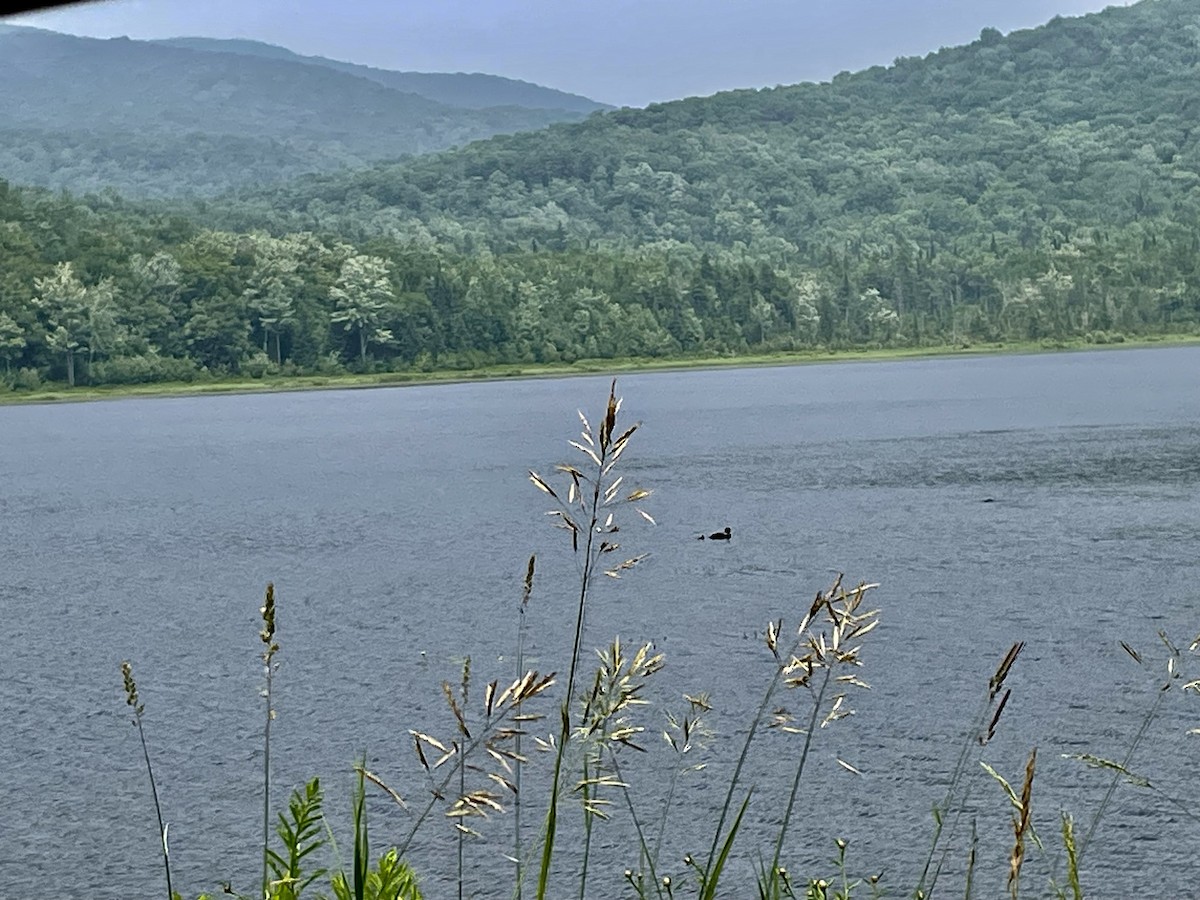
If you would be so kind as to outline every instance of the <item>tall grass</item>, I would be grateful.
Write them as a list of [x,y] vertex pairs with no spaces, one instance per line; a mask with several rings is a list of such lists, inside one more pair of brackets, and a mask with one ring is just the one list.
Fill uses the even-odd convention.
[[[515,868],[515,900],[521,900],[523,893],[524,865],[524,856],[521,826],[522,775],[524,764],[522,753],[522,741],[523,733],[519,728],[513,740],[514,747],[513,772],[513,819],[514,846],[513,861]],[[524,671],[525,658],[526,614],[532,593],[536,564],[536,555],[531,555],[528,560],[522,596],[518,609],[519,622],[517,636],[516,667],[516,676],[521,677]],[[521,707],[519,703],[515,706],[517,718],[521,716]]]
[[[558,505],[549,513],[557,519],[556,525],[569,532],[573,552],[583,554],[575,615],[575,624],[564,698],[560,708],[560,722],[545,820],[543,846],[536,887],[537,900],[545,900],[558,829],[564,757],[571,738],[571,717],[583,640],[588,602],[595,576],[605,556],[619,550],[619,544],[611,538],[619,529],[613,512],[605,510],[620,502],[623,477],[611,474],[640,424],[635,424],[618,434],[618,416],[622,402],[616,396],[614,378],[598,431],[594,430],[582,411],[578,414],[582,424],[581,440],[568,442],[584,457],[580,465],[560,464],[554,468],[567,477],[566,496],[560,496],[546,479],[531,470],[529,476],[534,485],[556,501]],[[642,557],[632,557],[604,572],[613,577],[637,564]],[[649,492],[636,488],[622,499],[633,504],[649,496]],[[642,516],[652,522],[648,514],[641,512]],[[587,881],[585,865],[582,881]]]
[[122,661],[121,666],[126,702],[134,714],[133,723],[137,729],[152,794],[158,827],[159,841],[161,847],[168,900],[173,900],[174,894],[172,887],[167,826],[164,822],[154,772],[149,753],[143,725],[144,705],[140,701],[137,685],[133,675],[132,666],[129,661]]
[[978,765],[982,760],[982,750],[992,739],[1011,696],[1011,690],[1005,690],[1004,685],[1024,646],[1024,642],[1016,642],[1009,649],[988,682],[986,693],[962,742],[944,797],[933,809],[934,827],[929,849],[917,883],[912,892],[912,900],[927,900],[932,896],[946,858],[943,841],[954,834],[965,811],[974,780],[970,777],[978,766],[971,766],[972,758]]
[[265,717],[263,741],[263,779],[261,896],[266,897],[270,895],[268,873],[270,858],[269,839],[270,835],[271,725],[275,717],[272,688],[275,665],[274,659],[279,650],[279,646],[275,639],[276,627],[276,608],[273,582],[267,584],[263,606],[260,610],[263,626],[260,632],[260,639],[263,645],[262,657],[264,669],[265,687],[263,693],[265,704]]

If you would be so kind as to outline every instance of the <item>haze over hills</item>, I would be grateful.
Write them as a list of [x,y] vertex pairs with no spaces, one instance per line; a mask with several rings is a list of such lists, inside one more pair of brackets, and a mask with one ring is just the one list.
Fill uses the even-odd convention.
[[504,106],[589,113],[613,107],[580,96],[519,80],[478,73],[430,73],[394,71],[330,59],[320,56],[304,56],[275,45],[252,40],[181,37],[152,42],[204,51],[237,53],[321,66],[365,78],[403,92],[409,92],[446,105],[471,109]]
[[[0,174],[14,181],[84,191],[111,188],[130,196],[160,196],[187,193],[211,194],[241,185],[270,183],[308,172],[327,171],[439,150],[499,133],[541,128],[550,122],[582,119],[590,110],[587,100],[562,93],[562,107],[551,106],[560,95],[547,89],[483,75],[415,77],[296,56],[281,48],[237,42],[233,53],[207,41],[203,50],[172,43],[82,38],[10,25],[0,31]],[[424,95],[422,91],[455,99],[452,104]]]

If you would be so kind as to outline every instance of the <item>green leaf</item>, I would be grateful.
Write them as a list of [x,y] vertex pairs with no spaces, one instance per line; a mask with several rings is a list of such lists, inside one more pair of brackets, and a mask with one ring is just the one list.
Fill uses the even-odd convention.
[[711,900],[715,897],[719,879],[727,860],[751,798],[751,791],[745,799],[734,822],[731,827],[713,868],[712,872],[708,873],[704,879],[701,896],[702,900]]

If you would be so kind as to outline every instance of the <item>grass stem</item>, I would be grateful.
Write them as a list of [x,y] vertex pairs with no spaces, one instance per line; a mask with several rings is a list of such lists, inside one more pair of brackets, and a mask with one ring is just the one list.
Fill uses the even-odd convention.
[[167,827],[163,820],[156,782],[145,736],[142,720],[144,705],[140,703],[136,683],[133,677],[131,662],[125,661],[121,664],[127,703],[134,711],[133,723],[137,728],[144,759],[150,783],[157,821],[164,868],[167,892],[167,900],[173,900],[174,896],[172,885],[169,854]]
[[261,894],[265,898],[270,897],[270,885],[268,879],[270,824],[270,741],[271,726],[275,713],[272,703],[272,679],[275,655],[280,647],[275,641],[276,625],[276,603],[273,583],[267,583],[264,605],[260,610],[263,623],[259,638],[264,645],[262,656],[266,682],[263,694],[265,701],[263,772],[262,846]]

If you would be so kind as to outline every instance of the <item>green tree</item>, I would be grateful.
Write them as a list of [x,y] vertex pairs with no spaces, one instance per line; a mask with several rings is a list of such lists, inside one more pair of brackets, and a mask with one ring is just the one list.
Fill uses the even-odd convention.
[[220,369],[236,372],[250,350],[250,325],[245,315],[244,303],[241,298],[219,291],[214,295],[201,298],[193,306],[191,313],[184,326],[184,333],[190,353],[197,362],[211,369]]
[[358,337],[361,363],[366,364],[368,344],[386,344],[393,340],[392,332],[381,325],[386,318],[394,296],[386,261],[378,257],[358,254],[350,257],[343,263],[337,280],[328,293],[335,307],[330,319],[334,323],[341,324],[346,331],[355,331]]
[[775,318],[774,309],[759,292],[755,292],[748,309],[749,324],[751,325],[750,334],[754,339],[755,343],[761,344],[766,341],[771,331]]
[[82,339],[88,350],[88,367],[94,362],[97,352],[109,353],[117,350],[122,336],[116,322],[115,311],[117,300],[116,288],[112,280],[106,278],[95,285],[85,288],[84,297],[84,314],[86,322]]
[[282,363],[281,336],[297,321],[293,298],[302,284],[298,271],[300,263],[297,253],[301,245],[297,240],[277,239],[258,233],[251,236],[255,260],[249,283],[244,293],[249,310],[256,315],[262,335],[262,347],[264,354],[269,352],[269,343],[273,338],[274,352],[273,357],[276,364]]
[[860,297],[860,302],[865,309],[870,340],[882,344],[888,344],[897,333],[899,325],[899,316],[875,288],[870,288]]
[[177,315],[181,312],[180,293],[184,278],[183,271],[175,256],[161,249],[148,258],[136,253],[129,262],[130,275],[118,321],[156,350],[172,356],[183,355],[185,348]]
[[796,335],[806,342],[816,341],[820,328],[821,318],[818,308],[822,291],[821,285],[811,273],[803,273],[797,280],[795,291],[789,298],[789,314],[794,323],[793,327]]
[[87,290],[73,271],[72,263],[65,262],[57,264],[52,275],[35,279],[35,289],[38,293],[33,299],[33,305],[40,311],[45,321],[47,346],[54,352],[64,354],[69,387],[75,387],[75,368],[76,354],[85,342],[90,340],[89,328],[91,320],[87,299]]
[[0,355],[4,357],[6,378],[11,376],[11,362],[14,357],[18,357],[25,350],[27,343],[24,330],[17,321],[5,313],[0,312]]

